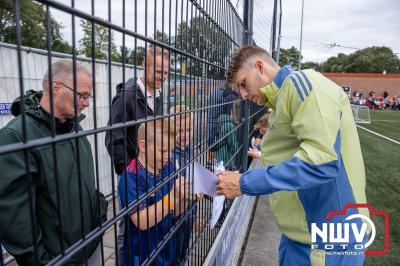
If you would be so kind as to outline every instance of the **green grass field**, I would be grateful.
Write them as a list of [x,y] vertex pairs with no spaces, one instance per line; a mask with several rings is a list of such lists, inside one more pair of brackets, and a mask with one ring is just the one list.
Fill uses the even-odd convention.
[[[365,265],[400,265],[400,228],[399,224],[400,220],[400,145],[389,141],[364,130],[358,129],[365,166],[367,182],[366,192],[367,196],[367,200],[376,210],[380,210],[388,212],[390,216],[390,250],[388,254],[381,256],[367,256]],[[400,111],[374,111],[370,110],[371,124],[360,124],[364,127],[400,142]],[[383,235],[377,233],[376,239],[370,249],[382,249],[384,245]],[[372,217],[378,232],[383,232],[383,228],[384,224],[383,219]]]

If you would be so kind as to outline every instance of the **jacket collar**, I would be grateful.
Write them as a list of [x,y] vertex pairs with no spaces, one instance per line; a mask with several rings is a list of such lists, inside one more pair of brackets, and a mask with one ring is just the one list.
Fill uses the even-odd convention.
[[267,102],[266,105],[270,108],[274,109],[275,110],[277,98],[281,87],[286,78],[290,75],[291,72],[293,72],[293,68],[289,65],[286,65],[280,69],[276,75],[273,81],[260,89],[261,93],[267,98]]
[[[28,90],[25,95],[17,98],[13,103],[11,109],[12,114],[16,117],[21,114],[21,110],[20,106],[22,101],[22,97],[24,98],[24,113],[25,113],[49,127],[51,127],[51,121],[52,117],[50,113],[41,107],[40,102],[44,92],[40,91]],[[66,121],[62,121],[55,117],[55,126],[56,134],[60,134],[67,133],[71,132],[75,127],[75,119],[67,119]],[[77,118],[78,125],[86,116],[84,114],[80,114]]]
[[[72,132],[76,127],[86,116],[83,114],[79,114],[76,120],[77,124],[75,124],[75,119],[66,119],[65,121],[61,121],[58,117],[54,117],[56,134],[63,134]],[[44,109],[39,105],[34,108],[35,113],[34,116],[50,127],[51,127],[51,122],[50,122],[52,118],[51,114]]]
[[280,88],[282,85],[287,76],[290,75],[291,72],[293,72],[293,68],[289,65],[284,65],[286,66],[282,67],[276,75],[274,79],[275,84]]

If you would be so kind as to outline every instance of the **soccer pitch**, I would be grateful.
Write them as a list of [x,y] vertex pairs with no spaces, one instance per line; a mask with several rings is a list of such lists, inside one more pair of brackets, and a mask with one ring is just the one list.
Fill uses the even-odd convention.
[[[367,182],[366,190],[367,200],[375,209],[388,212],[390,216],[390,249],[388,254],[381,256],[367,256],[365,265],[399,265],[400,261],[400,226],[399,228],[400,217],[400,145],[383,138],[365,130],[358,128],[358,132],[360,140],[365,166]],[[400,111],[386,111],[370,110],[371,124],[361,124],[361,126],[394,140],[400,143]],[[371,217],[375,224],[377,229],[377,235],[373,244],[369,249],[382,249],[384,246],[384,241],[383,234],[378,232],[383,232],[384,222],[382,218]]]

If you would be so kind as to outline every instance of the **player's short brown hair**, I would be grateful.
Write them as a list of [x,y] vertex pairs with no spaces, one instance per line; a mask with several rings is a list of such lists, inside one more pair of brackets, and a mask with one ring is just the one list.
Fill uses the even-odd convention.
[[226,81],[225,86],[228,88],[232,88],[236,75],[239,70],[250,57],[255,56],[259,56],[263,58],[266,62],[273,66],[277,66],[277,64],[274,60],[265,49],[252,45],[245,45],[235,51],[228,66],[228,69],[226,75]]

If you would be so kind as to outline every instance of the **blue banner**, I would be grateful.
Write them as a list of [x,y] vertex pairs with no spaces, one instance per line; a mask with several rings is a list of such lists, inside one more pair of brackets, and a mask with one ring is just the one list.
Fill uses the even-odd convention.
[[0,103],[0,115],[10,115],[11,113],[11,105],[13,104],[9,103]]

